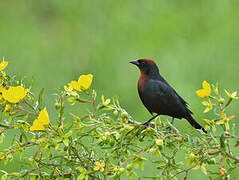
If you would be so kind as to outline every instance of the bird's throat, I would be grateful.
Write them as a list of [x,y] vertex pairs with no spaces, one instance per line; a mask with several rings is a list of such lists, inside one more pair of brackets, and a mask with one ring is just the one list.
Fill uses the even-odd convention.
[[138,81],[138,90],[142,92],[144,89],[145,85],[147,82],[149,78],[149,76],[143,72],[142,71]]

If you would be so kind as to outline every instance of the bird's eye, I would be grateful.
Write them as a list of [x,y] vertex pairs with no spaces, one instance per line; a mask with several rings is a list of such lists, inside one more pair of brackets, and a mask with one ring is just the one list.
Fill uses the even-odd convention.
[[145,65],[145,61],[141,61],[140,63],[141,65]]

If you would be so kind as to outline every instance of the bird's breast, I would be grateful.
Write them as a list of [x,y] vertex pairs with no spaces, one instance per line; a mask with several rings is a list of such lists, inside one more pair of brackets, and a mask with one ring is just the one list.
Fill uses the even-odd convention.
[[138,84],[138,90],[142,92],[144,89],[147,82],[149,78],[149,76],[142,72],[141,71],[140,79],[139,77]]

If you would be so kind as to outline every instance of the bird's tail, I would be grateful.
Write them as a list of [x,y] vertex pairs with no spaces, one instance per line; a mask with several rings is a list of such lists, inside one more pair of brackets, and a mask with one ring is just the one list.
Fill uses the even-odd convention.
[[195,128],[197,129],[201,129],[203,132],[207,133],[207,132],[201,125],[197,123],[193,117],[189,114],[186,118],[191,125]]

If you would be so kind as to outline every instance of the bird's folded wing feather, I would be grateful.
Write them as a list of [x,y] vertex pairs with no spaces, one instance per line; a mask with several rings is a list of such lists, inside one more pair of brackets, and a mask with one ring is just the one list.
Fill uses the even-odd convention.
[[183,100],[176,92],[166,81],[154,80],[150,80],[149,83],[151,85],[149,85],[151,93],[152,94],[153,94],[155,99],[160,101],[161,105],[164,105],[165,107],[169,106],[173,108],[177,108],[175,110],[179,108],[180,109],[186,110],[187,109],[187,105],[186,101]]

